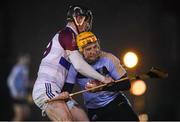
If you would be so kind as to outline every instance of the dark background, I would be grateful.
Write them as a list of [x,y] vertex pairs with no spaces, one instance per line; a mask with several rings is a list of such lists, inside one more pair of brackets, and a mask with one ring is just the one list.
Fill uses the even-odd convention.
[[[148,114],[150,120],[180,120],[180,102],[179,87],[180,83],[178,78],[179,68],[179,22],[178,3],[174,0],[95,0],[76,0],[72,1],[68,0],[7,0],[0,4],[0,81],[1,99],[0,97],[1,107],[0,106],[1,115],[0,113],[1,120],[10,120],[13,114],[12,109],[12,103],[6,83],[6,79],[14,63],[15,63],[17,54],[21,52],[26,52],[31,55],[30,76],[32,82],[36,79],[38,67],[45,47],[57,31],[61,28],[65,26],[67,9],[70,4],[80,4],[89,7],[92,11],[94,16],[93,31],[101,41],[101,45],[104,50],[113,53],[122,60],[124,53],[131,50],[136,52],[139,57],[139,63],[134,72],[139,73],[147,71],[152,66],[156,66],[169,72],[169,76],[167,79],[155,80],[147,80],[147,90],[143,97],[145,104],[143,111]],[[31,116],[28,120],[46,120],[46,118],[42,118],[40,111],[33,103]],[[133,99],[140,99],[129,94],[130,99],[133,103]]]

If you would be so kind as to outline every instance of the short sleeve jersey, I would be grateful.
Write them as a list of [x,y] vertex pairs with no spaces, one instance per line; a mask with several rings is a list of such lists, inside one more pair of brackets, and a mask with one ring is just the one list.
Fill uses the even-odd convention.
[[68,57],[66,53],[67,50],[71,51],[76,50],[78,49],[76,43],[76,34],[73,30],[73,29],[69,27],[65,27],[57,33],[55,35],[52,40],[51,40],[47,46],[42,58],[41,63],[39,67],[38,73],[37,82],[53,82],[57,84],[60,89],[61,89],[64,84],[65,79],[67,75],[67,71],[68,71],[71,64],[70,63],[68,60]]
[[[103,52],[100,58],[95,64],[91,65],[94,69],[95,69],[101,74],[105,76],[110,76],[114,79],[117,80],[121,78],[122,76],[126,74],[126,72],[122,65],[120,63],[119,59],[117,58],[113,55],[112,54]],[[102,91],[98,92],[94,92],[96,93],[88,92],[83,93],[84,98],[86,107],[92,109],[94,109],[102,107],[106,105],[116,98],[116,96],[120,94],[121,95],[126,99],[126,97],[122,94],[124,93],[116,92],[105,91]],[[67,83],[75,84],[76,83],[79,85],[81,90],[84,90],[85,88],[86,83],[93,79],[84,76],[79,73],[71,66],[66,80]]]

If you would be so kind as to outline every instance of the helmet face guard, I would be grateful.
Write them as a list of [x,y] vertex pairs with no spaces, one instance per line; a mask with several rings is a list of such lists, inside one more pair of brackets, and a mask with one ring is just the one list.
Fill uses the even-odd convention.
[[87,21],[89,25],[88,26],[87,28],[89,28],[85,31],[90,31],[92,27],[92,23],[93,17],[92,12],[88,9],[84,7],[77,5],[73,5],[75,6],[70,6],[67,13],[67,21],[74,21],[77,27],[79,25],[76,20],[76,17],[79,16],[84,16],[85,18],[83,22],[81,23],[82,25],[84,21]]

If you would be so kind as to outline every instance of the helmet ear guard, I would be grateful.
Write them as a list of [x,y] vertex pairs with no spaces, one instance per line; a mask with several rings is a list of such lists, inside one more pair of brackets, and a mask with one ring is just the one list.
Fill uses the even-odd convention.
[[78,35],[77,34],[76,40],[79,51],[82,52],[83,51],[83,47],[84,47],[88,44],[96,42],[98,43],[96,36],[91,32],[89,31],[87,32],[83,32]]

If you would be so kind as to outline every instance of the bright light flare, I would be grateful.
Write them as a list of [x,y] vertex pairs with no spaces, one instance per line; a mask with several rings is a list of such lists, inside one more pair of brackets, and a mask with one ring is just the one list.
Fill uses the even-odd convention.
[[124,57],[123,60],[126,67],[131,68],[135,67],[138,61],[138,59],[137,55],[133,52],[127,52]]
[[140,121],[141,122],[148,122],[148,114],[144,113],[143,113],[138,116]]
[[132,81],[131,90],[130,88],[131,93],[137,96],[143,95],[145,92],[147,87],[146,86],[145,82],[142,80],[137,80],[133,82]]

